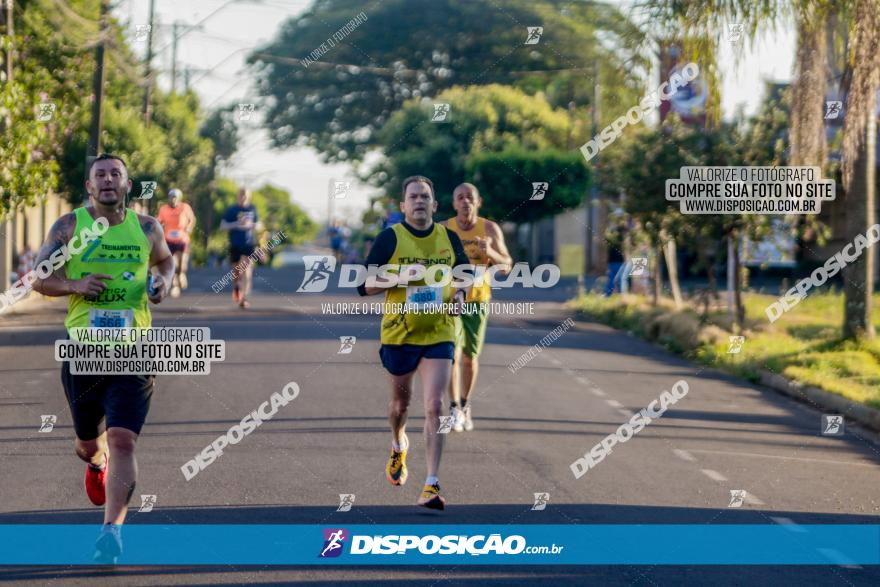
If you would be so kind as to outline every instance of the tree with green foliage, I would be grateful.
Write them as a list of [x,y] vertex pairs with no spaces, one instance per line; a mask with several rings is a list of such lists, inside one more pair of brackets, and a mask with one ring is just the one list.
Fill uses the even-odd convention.
[[[758,240],[768,233],[771,219],[764,215],[710,215],[688,216],[681,214],[678,204],[665,200],[665,180],[679,177],[681,168],[685,166],[717,166],[753,164],[771,165],[774,161],[760,161],[758,153],[747,159],[743,153],[745,141],[734,126],[724,125],[712,130],[705,130],[681,123],[676,116],[671,116],[664,126],[656,129],[644,128],[624,136],[603,153],[602,185],[623,196],[625,211],[633,218],[656,256],[654,302],[660,297],[659,258],[665,258],[671,283],[675,281],[677,273],[674,261],[677,246],[668,243],[691,243],[695,253],[711,258],[722,256],[718,244],[733,243],[735,287],[734,293],[735,323],[740,329],[745,321],[741,295],[741,265],[738,255],[742,237]],[[711,271],[711,264],[707,263],[706,270]]]
[[[434,99],[449,87],[505,84],[518,87],[531,94],[544,92],[554,105],[574,108],[590,100],[594,71],[597,67],[603,80],[603,102],[624,104],[637,103],[638,76],[650,70],[650,61],[635,52],[643,36],[617,8],[605,3],[540,0],[515,0],[503,3],[467,0],[390,0],[370,5],[363,21],[342,39],[332,36],[366,8],[353,0],[320,0],[283,26],[278,38],[248,58],[257,67],[258,93],[267,98],[265,124],[274,146],[309,145],[331,161],[361,160],[370,149],[385,143],[378,132],[408,100]],[[527,45],[528,27],[544,27],[538,42]],[[323,54],[305,62],[316,51]]]
[[[499,222],[533,222],[582,205],[589,183],[589,171],[581,154],[547,149],[530,151],[518,147],[498,152],[479,152],[466,159],[466,175],[478,188],[484,196],[480,214]],[[540,198],[532,199],[536,183],[547,183],[546,194],[541,194]]]
[[[824,137],[818,136],[823,130],[823,103],[828,81],[825,73],[830,59],[837,58],[845,71],[839,84],[845,105],[842,158],[842,176],[847,210],[846,238],[850,241],[873,225],[876,219],[875,142],[867,136],[876,133],[876,121],[870,114],[875,109],[877,92],[880,87],[880,0],[811,0],[754,2],[703,0],[671,3],[660,0],[640,0],[637,6],[647,9],[651,25],[683,38],[688,52],[714,62],[717,47],[728,23],[744,23],[747,37],[754,38],[757,31],[775,28],[792,14],[795,18],[798,38],[791,117],[793,164],[824,166],[826,153]],[[845,300],[843,336],[849,339],[873,339],[872,309],[874,250],[870,248],[843,271]],[[842,48],[837,56],[829,48]]]
[[571,143],[572,121],[564,110],[552,108],[542,95],[531,96],[515,88],[494,84],[450,89],[438,95],[433,101],[450,104],[448,122],[432,123],[433,103],[415,99],[404,104],[390,119],[380,133],[385,159],[380,165],[375,166],[369,179],[373,184],[383,188],[393,198],[397,197],[401,181],[407,176],[421,174],[432,178],[442,213],[452,213],[451,198],[454,187],[470,178],[466,165],[467,159],[482,154],[498,153],[513,149],[535,152],[553,149],[564,149]]

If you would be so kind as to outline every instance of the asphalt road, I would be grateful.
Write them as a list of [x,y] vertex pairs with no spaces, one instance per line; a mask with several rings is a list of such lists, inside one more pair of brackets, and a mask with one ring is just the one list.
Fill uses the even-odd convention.
[[[476,430],[448,436],[440,475],[448,510],[437,515],[414,506],[425,470],[422,454],[422,400],[416,392],[410,417],[410,484],[392,488],[383,477],[389,442],[386,375],[378,360],[378,317],[322,314],[322,302],[363,301],[349,293],[295,294],[301,271],[259,270],[251,311],[233,308],[227,291],[211,292],[220,270],[196,272],[185,295],[155,308],[154,326],[211,326],[212,337],[226,340],[228,358],[203,377],[161,376],[138,450],[140,479],[136,494],[156,494],[156,508],[148,513],[130,512],[128,523],[491,524],[586,524],[877,523],[880,512],[880,448],[874,435],[851,426],[842,437],[820,436],[820,411],[686,361],[621,332],[581,320],[514,374],[506,367],[572,314],[561,304],[574,291],[571,282],[549,291],[500,292],[499,299],[534,300],[534,314],[502,315],[491,321],[473,408]],[[0,567],[0,582],[13,584],[92,585],[105,580],[114,585],[317,584],[534,585],[588,584],[611,585],[787,585],[791,584],[866,585],[880,583],[880,568],[849,565],[830,554],[828,567],[690,567],[672,566],[292,568],[223,566],[186,568],[122,567],[112,570],[84,567]],[[81,486],[83,464],[73,455],[73,431],[51,345],[62,336],[63,304],[44,304],[0,318],[0,451],[3,467],[0,495],[0,523],[100,523],[101,511],[88,503]],[[299,397],[188,483],[179,467],[290,380],[301,386]],[[688,381],[690,392],[668,412],[577,480],[568,465],[680,379]],[[341,492],[357,495],[351,512],[336,512]],[[42,413],[59,417],[52,433],[38,433]],[[549,504],[544,511],[531,511],[536,492],[549,492]],[[338,354],[341,335],[358,337],[351,354]],[[742,507],[729,508],[731,490],[747,491]]]

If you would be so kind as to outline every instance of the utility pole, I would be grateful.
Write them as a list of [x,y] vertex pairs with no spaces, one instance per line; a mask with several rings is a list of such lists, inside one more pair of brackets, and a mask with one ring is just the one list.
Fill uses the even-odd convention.
[[[171,85],[171,91],[176,93],[177,71],[177,63],[178,41],[181,36],[192,30],[203,30],[202,24],[188,25],[175,21],[172,25],[172,67],[171,74],[172,78]],[[182,32],[178,33],[179,28]]]
[[[596,232],[599,223],[596,208],[599,199],[598,178],[599,153],[592,158],[590,192],[585,212],[587,228],[585,255],[585,266],[584,271],[585,277],[596,269],[593,259],[595,252]],[[594,59],[593,64],[593,102],[591,110],[591,137],[596,137],[599,131],[600,111],[600,98],[599,67],[598,60]]]
[[149,127],[151,123],[152,109],[151,101],[152,79],[153,40],[154,15],[155,11],[155,0],[150,0],[149,11],[149,25],[147,41],[147,49],[145,67],[145,85],[143,111],[145,126]]
[[96,50],[96,67],[93,79],[93,103],[90,136],[87,151],[87,164],[101,151],[101,135],[103,127],[103,113],[104,87],[106,75],[105,60],[105,46],[108,33],[107,21],[109,10],[110,0],[101,0],[100,15],[100,38]]
[[172,78],[171,85],[171,92],[176,93],[177,67],[177,56],[178,28],[180,25],[178,21],[175,21],[172,26],[172,69],[171,74]]

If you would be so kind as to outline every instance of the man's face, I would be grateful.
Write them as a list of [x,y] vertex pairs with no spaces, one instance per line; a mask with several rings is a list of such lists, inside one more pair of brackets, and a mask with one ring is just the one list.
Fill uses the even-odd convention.
[[113,206],[123,204],[126,196],[131,190],[132,182],[128,177],[126,169],[121,161],[113,159],[96,161],[91,167],[89,180],[86,181],[86,189],[90,196],[99,204],[106,206]]
[[238,202],[240,206],[247,206],[250,204],[251,196],[250,192],[247,190],[241,189],[238,194]]
[[176,195],[169,195],[168,200],[168,202],[171,207],[175,207],[178,205],[179,201],[179,197],[175,194]]
[[481,204],[480,196],[470,187],[465,186],[456,189],[453,195],[453,207],[457,212],[465,215],[469,215],[473,212],[478,211]]
[[419,181],[411,183],[407,186],[403,201],[401,203],[400,207],[406,218],[419,223],[423,223],[430,219],[437,208],[437,203],[432,194],[431,188],[427,183]]

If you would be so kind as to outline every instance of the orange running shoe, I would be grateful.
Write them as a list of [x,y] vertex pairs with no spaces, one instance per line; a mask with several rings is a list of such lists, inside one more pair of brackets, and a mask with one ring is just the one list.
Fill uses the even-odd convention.
[[85,490],[90,501],[97,506],[101,506],[105,504],[106,498],[106,493],[105,489],[107,472],[109,460],[109,456],[105,456],[105,466],[101,469],[96,469],[91,464],[87,464],[85,479]]

